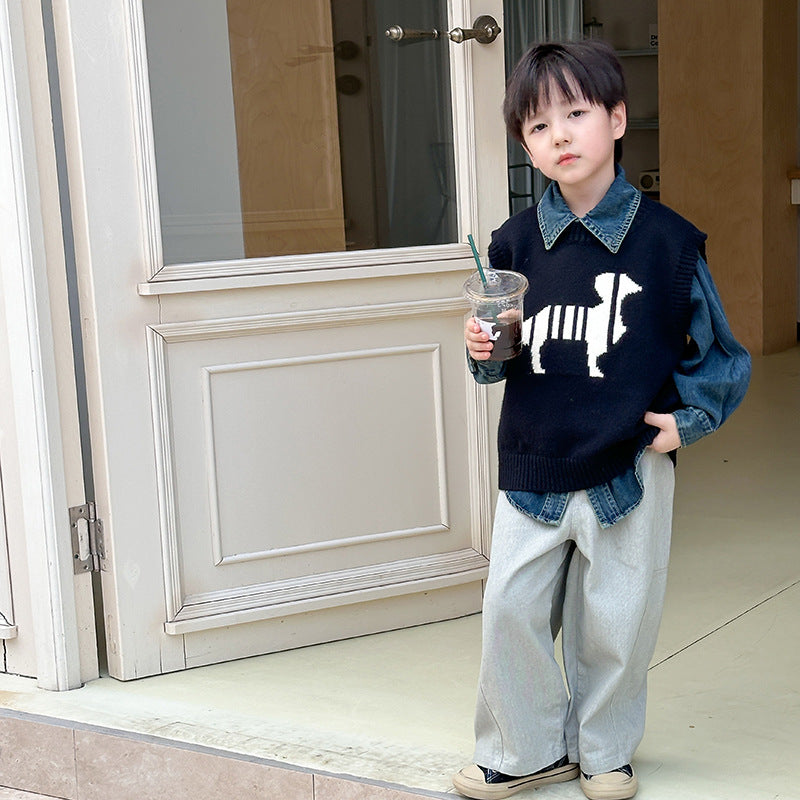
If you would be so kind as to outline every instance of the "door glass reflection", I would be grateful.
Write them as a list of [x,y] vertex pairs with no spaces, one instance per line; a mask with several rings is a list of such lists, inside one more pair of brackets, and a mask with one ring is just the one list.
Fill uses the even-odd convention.
[[408,28],[447,30],[447,13],[445,0],[198,0],[143,0],[164,258],[165,264],[450,243],[457,240],[449,55],[448,39],[392,42],[383,32],[396,23]]

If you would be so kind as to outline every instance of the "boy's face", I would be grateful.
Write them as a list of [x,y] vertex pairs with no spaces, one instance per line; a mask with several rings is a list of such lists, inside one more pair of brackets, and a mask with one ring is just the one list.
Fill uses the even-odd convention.
[[600,191],[604,194],[614,179],[614,142],[623,136],[626,126],[626,109],[622,102],[610,112],[604,106],[588,103],[578,91],[575,100],[569,101],[554,86],[550,92],[551,104],[540,106],[536,113],[528,117],[522,129],[524,146],[534,166],[550,179],[557,181],[563,193],[573,190],[583,192]]

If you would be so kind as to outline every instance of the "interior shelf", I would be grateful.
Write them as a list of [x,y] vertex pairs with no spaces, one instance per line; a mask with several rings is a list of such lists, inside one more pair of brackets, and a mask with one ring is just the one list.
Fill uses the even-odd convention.
[[629,118],[627,126],[629,130],[657,130],[659,127],[659,118]]
[[616,53],[618,57],[630,57],[653,56],[658,56],[658,48],[645,48],[643,49],[639,49],[617,50]]

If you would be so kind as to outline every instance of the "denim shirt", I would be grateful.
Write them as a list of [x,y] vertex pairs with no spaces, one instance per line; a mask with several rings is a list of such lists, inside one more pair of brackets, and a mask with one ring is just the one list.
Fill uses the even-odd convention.
[[[682,446],[687,446],[718,429],[741,402],[749,384],[750,370],[750,355],[734,338],[706,263],[698,252],[697,266],[691,289],[691,317],[687,333],[690,338],[686,351],[673,376],[683,407],[673,412]],[[602,201],[584,217],[578,219],[568,207],[555,182],[550,184],[538,206],[537,214],[546,249],[550,249],[567,226],[577,220],[613,253],[618,252],[641,201],[641,192],[625,180],[624,172],[619,167],[615,180]],[[609,527],[633,511],[641,502],[644,490],[639,468],[643,450],[638,453],[632,468],[608,482],[586,490],[601,528]],[[571,493],[505,491],[509,502],[522,512],[544,523],[559,525]],[[476,381],[482,384],[495,383],[505,378],[505,362],[477,361],[468,356],[468,365]]]

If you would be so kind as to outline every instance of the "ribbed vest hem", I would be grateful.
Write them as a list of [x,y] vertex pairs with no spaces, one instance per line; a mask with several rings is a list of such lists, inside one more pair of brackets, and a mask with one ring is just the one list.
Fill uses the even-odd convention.
[[507,491],[552,492],[569,492],[592,488],[610,481],[633,467],[637,453],[654,439],[657,431],[653,428],[644,432],[637,440],[615,448],[591,459],[554,458],[528,453],[499,451],[499,488]]

